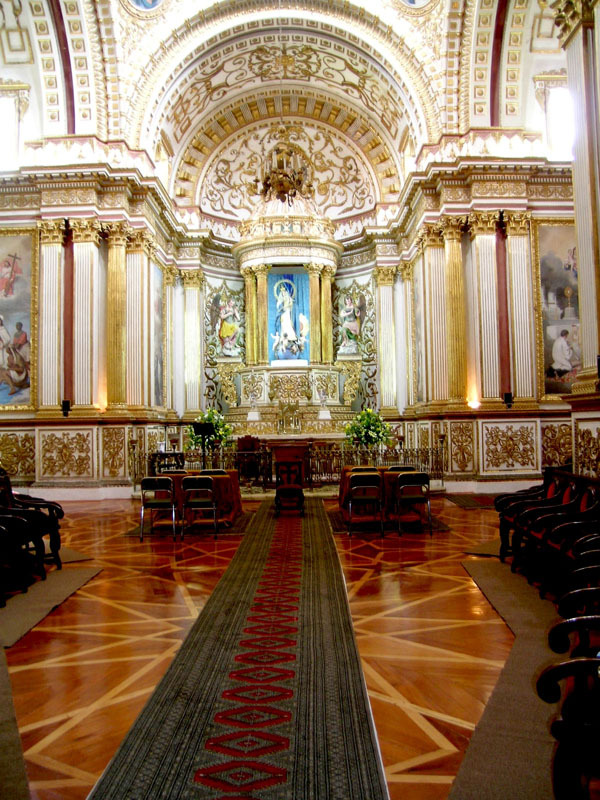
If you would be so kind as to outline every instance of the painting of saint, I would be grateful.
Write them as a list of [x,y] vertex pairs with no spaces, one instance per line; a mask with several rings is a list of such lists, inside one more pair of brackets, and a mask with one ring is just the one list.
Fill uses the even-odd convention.
[[540,225],[538,229],[544,353],[544,386],[546,394],[572,393],[572,384],[581,366],[577,255],[574,225],[569,224],[555,225]]
[[29,336],[31,317],[31,282],[32,238],[30,234],[22,235],[13,234],[0,237],[0,407],[8,407],[30,403],[30,380],[31,344]]
[[308,277],[306,273],[274,274],[269,273],[269,287],[271,291],[269,310],[269,326],[271,345],[272,360],[307,360],[309,356],[309,344],[308,340],[309,324],[305,311],[307,307],[308,295]]
[[338,350],[338,354],[343,355],[349,355],[358,354],[359,350],[359,341],[363,323],[366,315],[366,302],[364,294],[360,293],[355,301],[351,293],[347,293],[341,298],[340,315],[341,344]]
[[241,312],[235,299],[227,296],[223,293],[217,293],[212,300],[210,312],[211,328],[218,341],[218,355],[226,357],[238,357],[241,353]]

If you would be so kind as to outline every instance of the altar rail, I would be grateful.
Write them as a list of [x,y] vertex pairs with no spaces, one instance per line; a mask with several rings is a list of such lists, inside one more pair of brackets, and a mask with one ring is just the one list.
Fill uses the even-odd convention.
[[[446,461],[445,447],[428,448],[424,447],[414,448],[401,447],[389,448],[358,448],[335,442],[308,442],[304,458],[305,473],[309,487],[327,484],[338,484],[344,466],[362,465],[385,466],[409,466],[419,471],[428,473],[432,481],[443,481]],[[263,442],[257,450],[238,450],[235,444],[210,448],[204,454],[200,451],[172,451],[152,453],[148,460],[149,475],[172,470],[196,470],[206,468],[237,469],[241,484],[249,483],[267,488],[274,483],[272,451]]]

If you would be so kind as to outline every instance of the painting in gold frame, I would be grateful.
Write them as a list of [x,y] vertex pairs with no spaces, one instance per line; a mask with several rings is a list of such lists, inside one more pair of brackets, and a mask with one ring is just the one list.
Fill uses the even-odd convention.
[[538,296],[538,306],[536,316],[539,384],[545,397],[572,393],[573,384],[581,367],[580,331],[577,258],[575,226],[572,221],[542,220],[535,225],[534,246],[534,263]]
[[34,229],[0,229],[0,412],[34,410],[35,396],[37,324],[38,232]]

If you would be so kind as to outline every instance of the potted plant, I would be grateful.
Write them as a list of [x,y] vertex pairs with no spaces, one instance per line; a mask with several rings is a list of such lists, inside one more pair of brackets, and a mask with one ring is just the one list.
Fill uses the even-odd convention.
[[371,447],[383,445],[389,443],[392,437],[392,433],[390,425],[384,421],[380,415],[371,408],[367,408],[359,412],[350,423],[346,426],[345,431],[346,440],[355,447]]
[[[213,448],[219,445],[223,446],[226,445],[232,434],[233,429],[225,420],[224,416],[213,408],[211,408],[197,416],[194,420],[195,423],[209,423],[213,425],[215,433],[206,439],[206,445]],[[193,423],[186,428],[187,437],[186,450],[200,450],[202,447],[202,436],[195,433]]]

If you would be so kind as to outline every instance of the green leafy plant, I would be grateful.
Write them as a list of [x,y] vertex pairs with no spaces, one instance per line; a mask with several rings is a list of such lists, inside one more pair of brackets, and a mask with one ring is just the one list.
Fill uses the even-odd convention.
[[350,424],[346,426],[345,431],[346,439],[355,446],[373,446],[390,442],[392,438],[392,433],[390,425],[384,421],[378,413],[369,408],[367,408],[358,413]]
[[[212,408],[210,408],[195,418],[194,422],[203,423],[212,423],[214,426],[214,435],[206,438],[206,444],[211,447],[218,444],[225,445],[231,437],[233,430],[231,426],[226,422],[224,416]],[[194,433],[193,425],[189,425],[186,430],[187,436],[186,450],[196,450],[202,448],[202,437]]]

